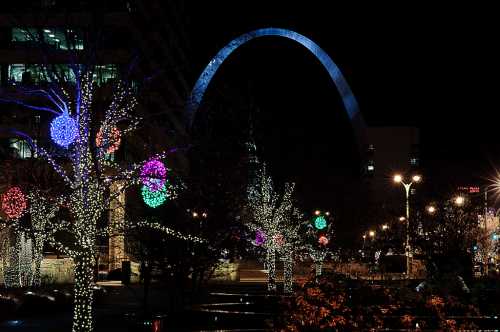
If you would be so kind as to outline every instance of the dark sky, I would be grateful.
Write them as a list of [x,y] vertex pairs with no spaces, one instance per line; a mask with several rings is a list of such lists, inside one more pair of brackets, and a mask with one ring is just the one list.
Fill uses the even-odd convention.
[[[294,30],[312,39],[329,54],[341,69],[359,102],[361,111],[369,125],[409,125],[421,128],[421,156],[428,187],[438,189],[451,183],[472,182],[491,175],[500,158],[500,145],[497,136],[499,102],[497,97],[500,55],[497,50],[499,25],[493,7],[457,5],[447,6],[432,4],[378,4],[369,6],[353,2],[348,6],[336,6],[333,1],[301,1],[296,4],[278,1],[192,1],[180,5],[189,42],[188,53],[193,71],[192,82],[218,50],[235,37],[254,29],[273,26]],[[318,61],[303,47],[289,40],[267,37],[250,42],[231,55],[211,83],[206,99],[234,99],[235,113],[242,103],[254,103],[259,109],[256,119],[258,142],[266,158],[278,174],[295,179],[317,199],[344,190],[355,172],[356,150],[353,135],[334,85]]]

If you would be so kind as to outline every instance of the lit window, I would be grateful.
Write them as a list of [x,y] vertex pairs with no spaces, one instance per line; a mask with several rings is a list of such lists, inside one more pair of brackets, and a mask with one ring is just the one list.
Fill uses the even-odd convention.
[[9,75],[10,80],[14,82],[21,82],[22,80],[23,71],[24,73],[25,71],[25,65],[23,64],[11,64],[8,69]]
[[15,157],[23,159],[31,158],[32,156],[32,152],[29,145],[26,141],[18,139],[10,139],[9,147],[13,149],[15,153]]
[[[48,70],[43,65],[39,64],[10,64],[8,68],[9,77],[12,84],[23,82],[23,77],[30,80],[30,82],[37,83],[46,80],[47,75],[43,74]],[[118,76],[118,70],[116,65],[112,64],[108,64],[104,65],[99,65],[95,67],[94,82],[99,85],[114,79]],[[49,69],[55,71],[68,82],[75,82],[75,76],[73,70],[71,70],[67,64],[55,64],[54,67]]]
[[34,41],[38,39],[38,33],[36,29],[34,28],[23,29],[21,28],[13,28],[12,31],[12,41],[21,43],[26,42]]
[[41,29],[33,28],[12,28],[12,42],[21,43],[25,43],[35,41],[42,41],[47,44],[63,50],[73,49],[76,50],[83,50],[84,48],[82,34],[70,29],[66,30],[55,28],[45,28]]

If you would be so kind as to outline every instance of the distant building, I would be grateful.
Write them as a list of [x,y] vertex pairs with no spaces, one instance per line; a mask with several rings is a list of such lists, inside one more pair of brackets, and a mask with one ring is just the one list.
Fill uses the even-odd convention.
[[[419,141],[420,141],[418,128],[412,127],[372,127],[367,129],[367,134],[368,142],[366,160],[364,173],[367,175],[368,183],[372,198],[375,202],[386,201],[394,198],[395,190],[390,189],[395,187],[392,180],[395,173],[400,174],[409,178],[415,174],[420,174]],[[411,195],[415,194],[416,187],[412,187]],[[398,195],[400,203],[404,197]]]

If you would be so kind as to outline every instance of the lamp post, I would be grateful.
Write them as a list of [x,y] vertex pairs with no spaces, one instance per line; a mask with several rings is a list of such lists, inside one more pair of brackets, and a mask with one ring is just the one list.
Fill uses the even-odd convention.
[[420,175],[413,175],[411,179],[413,180],[408,183],[405,183],[403,178],[401,174],[396,174],[393,179],[395,183],[401,183],[404,187],[406,195],[406,242],[405,246],[406,262],[406,268],[407,278],[409,278],[411,273],[410,268],[411,264],[410,263],[411,247],[409,239],[409,230],[410,212],[409,199],[410,193],[410,189],[413,183],[419,183],[422,179]]

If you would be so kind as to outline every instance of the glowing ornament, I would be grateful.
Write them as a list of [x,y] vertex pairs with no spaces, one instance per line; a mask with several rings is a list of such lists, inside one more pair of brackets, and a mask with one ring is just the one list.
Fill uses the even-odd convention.
[[325,236],[320,236],[318,240],[318,243],[321,245],[326,246],[329,242],[328,238]]
[[78,134],[78,130],[77,125],[75,120],[66,113],[65,113],[53,119],[50,126],[50,132],[52,140],[57,144],[62,147],[66,148],[75,141]]
[[2,196],[2,201],[1,205],[2,211],[6,214],[9,219],[16,219],[22,216],[27,207],[27,200],[25,196],[19,187],[12,187],[6,192]]
[[147,186],[143,186],[141,190],[142,197],[145,204],[153,208],[155,208],[161,205],[166,201],[168,194],[167,195],[167,190],[165,185],[162,185],[164,186],[160,189],[156,191],[151,191]]
[[260,229],[256,231],[255,239],[254,243],[256,246],[260,246],[264,244],[267,238],[265,234],[262,230],[260,230]]
[[[121,143],[121,132],[116,126],[112,127],[112,128],[107,141],[106,149],[106,153],[110,154],[116,151],[119,147]],[[97,147],[101,147],[103,143],[103,129],[102,126],[96,136],[96,145]]]
[[140,177],[143,184],[146,187],[152,192],[157,191],[165,187],[166,179],[166,168],[164,164],[160,161],[156,159],[152,159],[145,163],[142,167]]
[[315,227],[319,230],[324,229],[327,225],[327,223],[324,217],[322,216],[318,216],[317,218],[316,216],[314,223]]
[[282,234],[276,234],[273,238],[273,240],[275,244],[277,247],[281,247],[284,243],[284,238]]

